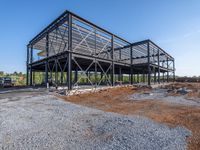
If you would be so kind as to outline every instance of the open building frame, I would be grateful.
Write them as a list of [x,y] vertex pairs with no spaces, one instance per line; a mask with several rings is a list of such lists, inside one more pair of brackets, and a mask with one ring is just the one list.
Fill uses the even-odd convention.
[[158,84],[175,80],[175,62],[174,58],[153,42],[150,40],[146,40],[134,43],[131,43],[120,37],[84,19],[69,11],[66,11],[61,15],[28,43],[27,48],[27,85],[31,86],[36,84],[35,79],[35,72],[41,72],[43,77],[43,83],[47,84],[51,78],[57,85],[67,85],[68,90],[83,86],[97,87],[102,86],[113,86],[119,83],[126,84],[131,84],[142,83],[150,85],[153,84]]

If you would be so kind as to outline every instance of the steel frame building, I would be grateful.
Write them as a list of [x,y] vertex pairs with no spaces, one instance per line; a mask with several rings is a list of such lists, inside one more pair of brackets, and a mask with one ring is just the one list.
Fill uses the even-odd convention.
[[49,78],[53,79],[58,84],[63,85],[67,85],[68,89],[70,90],[82,84],[96,87],[102,85],[108,85],[113,86],[119,82],[116,81],[124,81],[123,83],[133,84],[142,82],[148,84],[173,81],[175,78],[175,67],[174,58],[153,42],[150,40],[146,40],[134,43],[131,43],[82,18],[71,12],[66,11],[29,42],[27,46],[27,85],[34,85],[35,72],[43,72],[44,80],[44,84],[48,83]]

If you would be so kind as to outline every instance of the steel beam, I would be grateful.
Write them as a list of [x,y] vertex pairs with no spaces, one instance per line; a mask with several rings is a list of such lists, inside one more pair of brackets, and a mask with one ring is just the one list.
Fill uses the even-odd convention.
[[68,11],[66,11],[62,14],[55,20],[44,29],[36,36],[29,42],[32,44],[34,44],[40,40],[44,37],[46,36],[44,35],[48,32],[49,33],[59,26],[60,25],[66,21]]
[[130,43],[124,39],[116,35],[115,35],[112,33],[102,28],[87,20],[69,11],[68,12],[69,14],[78,19],[89,25],[90,25],[100,30],[101,31],[102,31],[107,34],[112,35],[121,40],[129,44],[132,44]]

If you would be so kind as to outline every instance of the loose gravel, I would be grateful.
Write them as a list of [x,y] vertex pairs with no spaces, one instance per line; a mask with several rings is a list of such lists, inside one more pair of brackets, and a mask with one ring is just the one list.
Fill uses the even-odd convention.
[[27,95],[17,97],[0,99],[0,149],[56,149],[88,149],[86,150],[95,149],[112,149],[116,150],[120,149],[157,150],[163,149],[178,150],[183,150],[187,148],[186,137],[190,136],[191,132],[185,128],[178,126],[173,128],[153,121],[147,118],[136,116],[128,116],[112,113],[104,112],[99,110],[93,109],[63,101],[51,95],[39,95],[35,96]]
[[129,97],[130,100],[142,101],[147,100],[159,100],[171,103],[184,105],[193,106],[200,106],[200,101],[198,100],[188,99],[184,97],[186,96],[169,96],[167,90],[168,89],[154,89],[149,93],[135,93],[130,96]]

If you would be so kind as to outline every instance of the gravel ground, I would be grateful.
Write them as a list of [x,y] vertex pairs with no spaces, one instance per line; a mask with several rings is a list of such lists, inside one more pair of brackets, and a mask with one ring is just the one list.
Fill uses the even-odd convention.
[[183,96],[168,96],[167,89],[155,89],[151,91],[149,95],[149,93],[137,93],[133,94],[128,98],[131,100],[160,100],[172,103],[184,105],[193,106],[200,106],[200,101],[198,100],[196,100],[188,99]]
[[183,127],[169,127],[163,124],[160,124],[146,118],[137,116],[126,116],[113,113],[109,113],[81,106],[60,100],[54,96],[41,94],[35,95],[28,94],[25,96],[18,96],[6,98],[0,98],[0,148],[3,149],[77,149],[75,150],[84,149],[130,149],[139,149],[137,150],[145,149],[149,150],[172,149],[181,150],[187,147],[186,137],[192,134],[190,131]]

